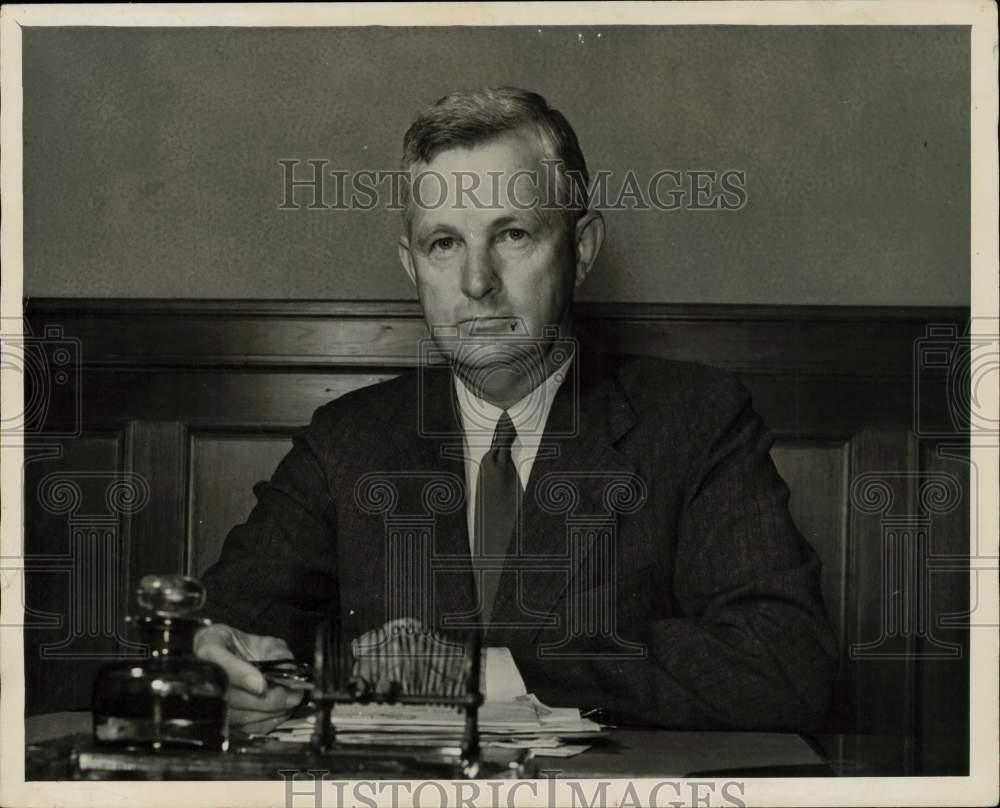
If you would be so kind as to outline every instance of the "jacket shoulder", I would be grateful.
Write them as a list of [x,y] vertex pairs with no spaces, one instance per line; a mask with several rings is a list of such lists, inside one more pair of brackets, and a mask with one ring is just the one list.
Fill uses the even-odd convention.
[[393,422],[399,417],[400,413],[413,407],[416,388],[416,373],[409,371],[396,377],[352,390],[322,405],[313,413],[310,425],[306,428],[305,433],[329,435],[335,433],[381,430],[384,424]]
[[619,355],[613,359],[618,381],[631,403],[640,410],[657,409],[666,406],[696,405],[701,409],[728,409],[745,406],[749,402],[750,393],[740,379],[732,372],[715,367],[693,362],[627,355]]

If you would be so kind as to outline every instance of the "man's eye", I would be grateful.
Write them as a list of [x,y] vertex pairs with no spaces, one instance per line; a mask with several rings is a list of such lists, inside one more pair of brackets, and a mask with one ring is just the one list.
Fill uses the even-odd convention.
[[448,251],[452,250],[456,245],[456,239],[452,237],[441,237],[432,242],[431,246],[431,250]]
[[501,240],[505,240],[513,243],[524,241],[530,236],[525,230],[517,228],[511,228],[501,232]]

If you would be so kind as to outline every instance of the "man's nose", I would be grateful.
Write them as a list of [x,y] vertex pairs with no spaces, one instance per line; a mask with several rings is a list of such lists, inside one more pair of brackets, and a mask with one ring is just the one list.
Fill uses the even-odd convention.
[[462,292],[471,299],[481,299],[498,290],[500,286],[500,279],[496,272],[491,252],[486,244],[473,247],[467,250],[466,257],[462,270]]

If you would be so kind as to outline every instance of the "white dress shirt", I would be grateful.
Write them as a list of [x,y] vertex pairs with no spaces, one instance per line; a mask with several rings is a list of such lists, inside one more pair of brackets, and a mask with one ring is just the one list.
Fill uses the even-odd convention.
[[[479,464],[491,446],[497,423],[504,410],[480,398],[467,387],[457,374],[453,374],[464,434],[464,465],[468,496],[467,501],[467,521],[471,551],[474,552],[475,530],[475,511]],[[557,391],[567,376],[572,355],[560,367],[523,398],[507,409],[518,436],[511,447],[511,456],[519,475],[522,490],[526,490],[531,471],[538,453],[549,413]]]

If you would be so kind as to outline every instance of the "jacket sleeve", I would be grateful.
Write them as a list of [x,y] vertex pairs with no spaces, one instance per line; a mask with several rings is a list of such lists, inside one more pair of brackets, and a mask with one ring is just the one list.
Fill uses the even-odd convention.
[[622,637],[645,646],[645,656],[636,660],[602,654],[598,646],[586,661],[571,664],[537,663],[536,692],[557,704],[569,691],[604,708],[612,720],[674,728],[711,729],[715,728],[804,731],[818,728],[826,713],[838,654],[820,594],[819,559],[794,526],[787,508],[788,490],[770,459],[771,435],[751,406],[748,392],[735,380],[722,398],[720,413],[694,461],[679,522],[672,580],[662,582],[663,592],[672,591],[680,616],[650,620],[622,628]]
[[311,658],[315,627],[324,616],[336,613],[337,606],[336,514],[327,479],[309,438],[322,411],[318,411],[310,428],[295,435],[290,452],[281,461],[270,480],[255,485],[257,503],[245,523],[230,530],[217,563],[201,577],[207,591],[206,617],[249,632],[284,638],[297,656]]

